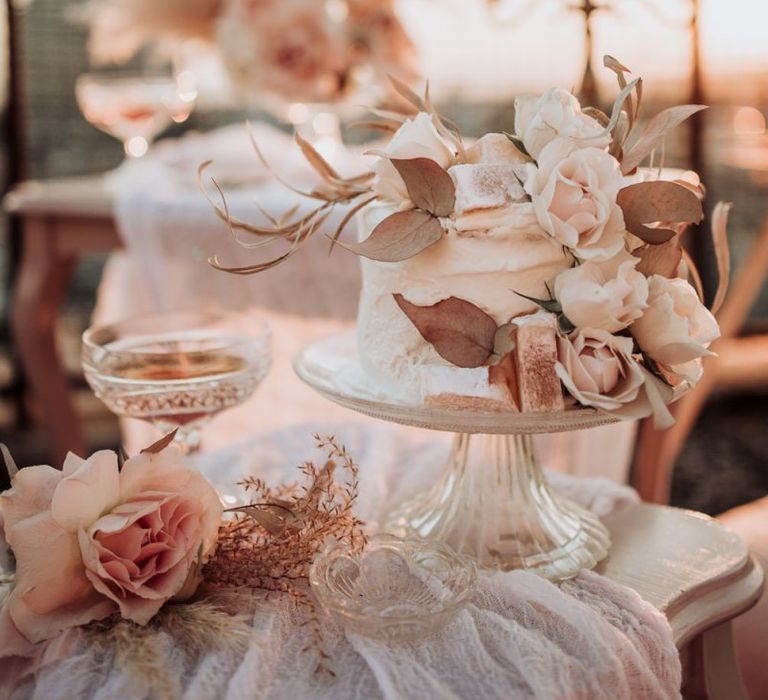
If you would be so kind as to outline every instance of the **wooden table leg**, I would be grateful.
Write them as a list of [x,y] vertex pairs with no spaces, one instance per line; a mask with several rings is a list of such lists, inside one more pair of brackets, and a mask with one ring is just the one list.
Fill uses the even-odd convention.
[[686,649],[687,655],[683,655],[685,676],[683,686],[683,697],[687,700],[749,700],[742,678],[735,652],[732,630],[732,621],[728,620],[706,631],[692,641]]
[[78,418],[71,399],[69,382],[56,347],[55,329],[61,303],[72,276],[76,260],[70,255],[61,255],[57,249],[55,223],[48,218],[28,217],[23,222],[21,262],[11,301],[11,319],[16,347],[30,386],[38,402],[56,466],[60,465],[68,450],[84,455],[84,442]]

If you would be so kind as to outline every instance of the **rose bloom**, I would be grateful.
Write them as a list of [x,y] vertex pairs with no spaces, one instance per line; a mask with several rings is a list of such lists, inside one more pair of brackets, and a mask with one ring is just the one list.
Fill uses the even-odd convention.
[[[119,611],[123,617],[145,625],[166,601],[183,592],[190,593],[197,585],[192,579],[215,546],[222,509],[217,493],[201,474],[185,466],[177,448],[170,447],[157,454],[144,453],[126,461],[119,472],[115,452],[101,450],[85,461],[69,453],[61,472],[47,465],[21,469],[12,480],[12,488],[0,495],[4,519],[5,537],[17,560],[16,584],[7,603],[10,619],[20,633],[32,643],[51,638],[66,629],[100,619]],[[0,638],[13,637],[7,630],[0,632]]]
[[579,329],[567,337],[558,337],[558,361],[555,366],[556,373],[567,390],[582,405],[593,406],[606,411],[612,411],[636,400],[645,381],[643,373],[639,365],[632,357],[633,343],[631,338],[616,336],[602,329]]
[[669,279],[659,275],[654,275],[649,278],[648,310],[630,326],[630,330],[641,349],[657,362],[673,367],[682,365],[698,358],[712,354],[707,348],[720,334],[719,326],[713,315],[700,301],[693,287],[686,281],[680,278]]
[[625,245],[623,213],[615,201],[623,182],[618,162],[606,152],[597,148],[574,149],[572,143],[559,139],[550,143],[542,152],[537,166],[529,165],[525,188],[531,197],[539,224],[559,242],[571,249],[582,259],[607,259],[616,255]]
[[217,46],[234,85],[246,96],[266,92],[284,100],[300,102],[335,102],[345,95],[350,64],[341,25],[331,22],[324,12],[318,12],[317,6],[304,0],[282,0],[278,3],[261,0],[230,0],[217,20],[216,29]]
[[635,269],[640,259],[623,250],[617,256],[606,261],[587,261],[558,274],[554,284],[554,295],[561,305],[564,315],[577,327],[597,328],[613,333],[621,330],[640,317],[647,307],[648,285],[646,277]]
[[438,133],[430,115],[421,111],[412,119],[408,119],[397,131],[382,152],[386,157],[379,158],[372,169],[375,174],[373,189],[380,197],[395,202],[402,203],[410,201],[405,184],[388,157],[399,159],[409,159],[421,157],[428,158],[436,162],[443,168],[449,168],[455,157],[454,152]]
[[564,138],[578,147],[591,147],[602,148],[610,144],[610,136],[596,120],[582,112],[578,99],[565,89],[555,88],[549,90],[540,96],[521,96],[515,99],[515,134],[522,142],[528,152],[534,159],[538,159],[541,152],[546,145],[556,138]]

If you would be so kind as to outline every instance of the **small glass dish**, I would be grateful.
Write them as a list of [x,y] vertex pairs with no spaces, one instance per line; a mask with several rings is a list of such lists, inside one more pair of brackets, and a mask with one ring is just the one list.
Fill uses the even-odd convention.
[[310,584],[322,607],[348,629],[361,635],[395,641],[408,641],[434,634],[452,620],[467,603],[477,584],[477,569],[472,559],[456,553],[447,545],[421,540],[406,540],[383,533],[372,538],[362,553],[353,552],[347,545],[335,544],[316,557],[310,571]]

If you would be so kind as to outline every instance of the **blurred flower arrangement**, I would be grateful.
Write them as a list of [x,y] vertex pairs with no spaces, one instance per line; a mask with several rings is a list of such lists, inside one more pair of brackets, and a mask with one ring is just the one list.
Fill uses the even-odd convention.
[[323,666],[322,630],[308,583],[309,569],[316,555],[329,543],[342,543],[360,552],[366,543],[363,525],[351,512],[357,496],[358,470],[350,455],[332,437],[315,439],[327,456],[321,468],[308,461],[299,467],[305,483],[272,489],[259,479],[247,479],[242,485],[256,497],[250,504],[224,511],[214,486],[188,464],[172,443],[173,433],[131,458],[103,450],[84,460],[69,454],[61,471],[46,465],[17,470],[5,449],[4,456],[12,480],[10,489],[0,494],[2,530],[16,563],[15,584],[0,611],[0,659],[33,654],[34,645],[54,638],[68,630],[85,626],[103,640],[109,631],[118,643],[123,636],[147,637],[141,627],[202,621],[206,629],[189,630],[191,635],[243,636],[242,620],[236,616],[228,625],[229,612],[216,601],[233,589],[288,593],[308,614],[309,628]]
[[336,103],[389,73],[408,75],[412,73],[414,54],[413,47],[395,12],[394,0],[162,0],[90,0],[83,13],[91,28],[89,50],[96,62],[122,62],[128,60],[145,44],[172,48],[184,39],[199,39],[215,47],[237,88],[244,94],[264,93],[291,102]]
[[[211,203],[233,231],[261,237],[263,244],[284,241],[288,251],[265,262],[231,270],[213,258],[212,265],[237,274],[259,273],[290,258],[339,204],[350,207],[331,240],[355,254],[384,263],[399,263],[452,236],[475,235],[512,225],[522,210],[534,217],[542,233],[563,249],[563,270],[546,282],[549,299],[528,299],[538,305],[557,329],[557,359],[554,369],[565,391],[577,402],[617,416],[636,418],[653,415],[658,427],[668,427],[674,421],[666,405],[699,381],[710,343],[721,335],[714,314],[722,303],[728,283],[727,204],[721,203],[714,210],[712,229],[720,280],[711,311],[705,307],[698,272],[681,244],[681,234],[702,220],[704,189],[695,173],[666,171],[661,167],[639,167],[662,146],[667,133],[704,107],[688,104],[664,110],[642,125],[639,121],[643,82],[612,57],[605,56],[605,66],[616,74],[620,90],[610,115],[592,107],[582,108],[577,98],[565,89],[552,89],[539,96],[527,96],[516,99],[514,133],[487,134],[466,148],[457,129],[434,110],[428,92],[422,98],[397,80],[393,85],[414,110],[409,114],[375,111],[378,128],[393,134],[389,143],[379,151],[371,172],[344,179],[299,135],[298,144],[324,183],[306,195],[320,202],[314,211],[259,227],[231,218],[225,204]],[[407,302],[405,288],[394,299],[428,344],[447,362],[462,368],[488,367],[488,382],[506,387],[514,404],[520,408],[514,319],[500,326],[486,311],[463,299],[450,297],[427,307]],[[362,242],[342,242],[339,236],[355,214],[377,200],[393,209]]]

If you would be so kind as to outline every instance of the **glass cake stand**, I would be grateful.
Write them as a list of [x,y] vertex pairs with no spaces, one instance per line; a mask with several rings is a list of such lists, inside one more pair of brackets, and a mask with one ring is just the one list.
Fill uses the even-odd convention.
[[595,515],[553,492],[538,463],[532,444],[532,434],[561,432],[605,425],[618,420],[589,408],[579,407],[551,413],[519,413],[437,408],[409,403],[371,388],[360,365],[353,333],[345,333],[308,344],[297,356],[293,366],[300,379],[331,401],[366,415],[401,424],[455,433],[452,450],[440,480],[428,491],[418,495],[398,507],[387,519],[385,530],[401,537],[418,537],[447,543],[459,552],[473,557],[481,568],[503,570],[526,569],[553,581],[574,577],[580,569],[589,569],[606,556],[611,541],[608,531]]

